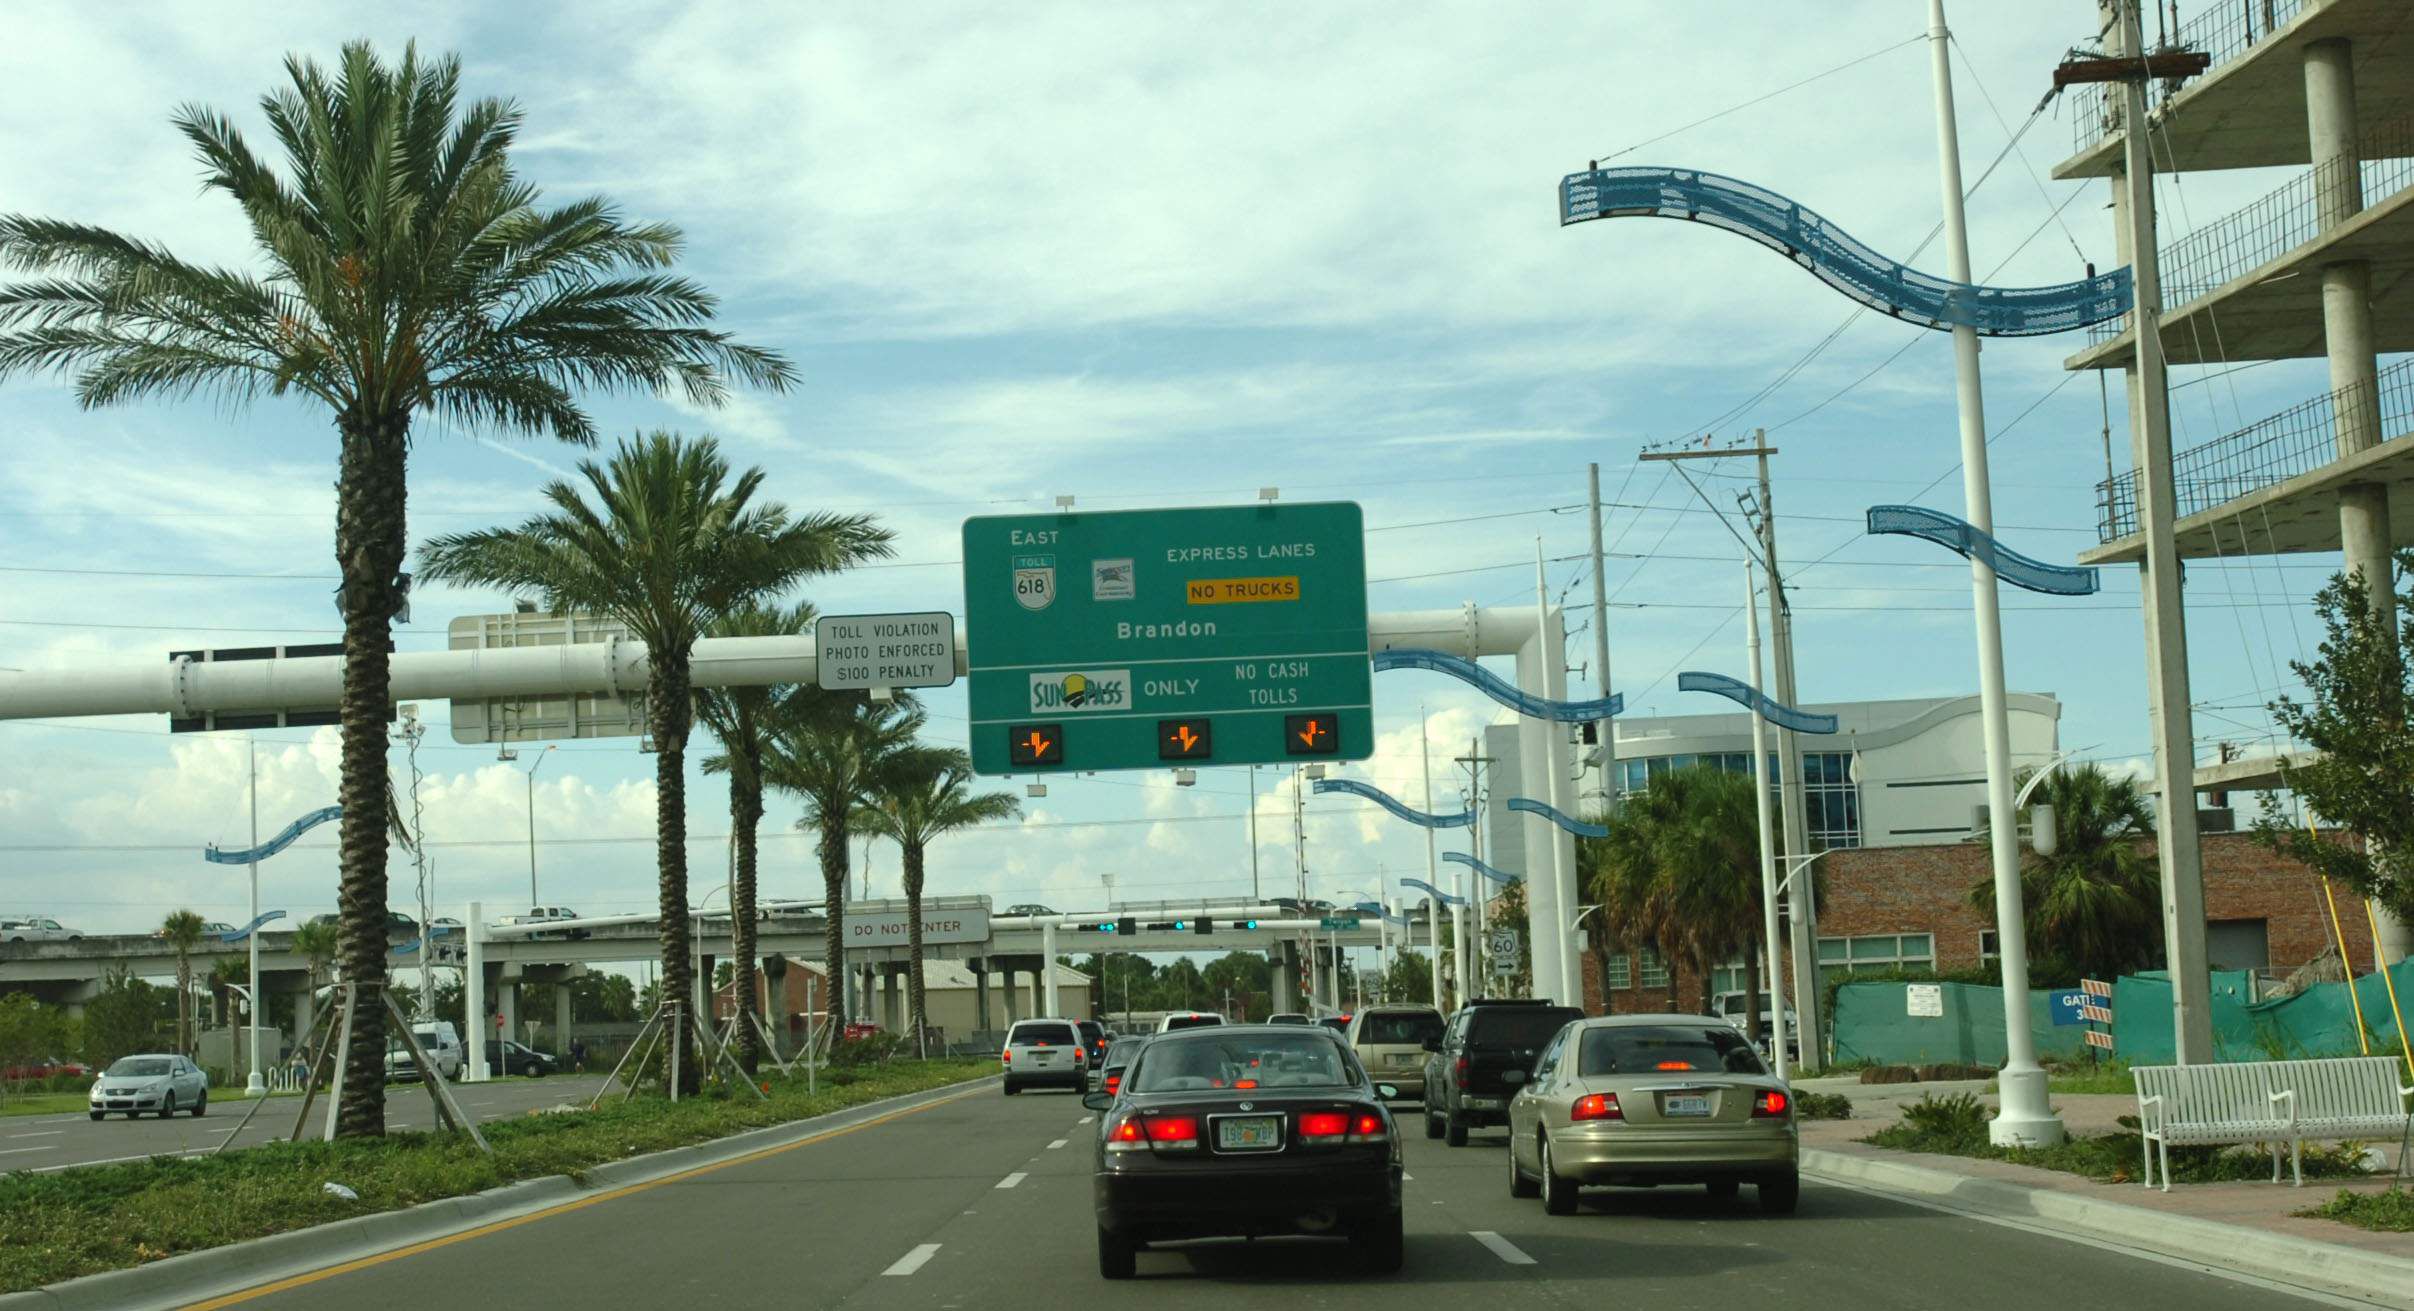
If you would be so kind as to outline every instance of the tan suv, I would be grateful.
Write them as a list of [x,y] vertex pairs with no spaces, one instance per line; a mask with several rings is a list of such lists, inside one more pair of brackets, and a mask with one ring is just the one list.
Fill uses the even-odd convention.
[[1372,1006],[1356,1012],[1345,1035],[1372,1079],[1399,1087],[1401,1100],[1424,1100],[1426,1044],[1442,1035],[1446,1022],[1436,1009],[1424,1006]]

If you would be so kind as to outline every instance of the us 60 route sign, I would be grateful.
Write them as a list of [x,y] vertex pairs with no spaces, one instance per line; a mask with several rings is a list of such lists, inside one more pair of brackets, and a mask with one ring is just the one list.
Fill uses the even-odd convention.
[[1355,503],[1330,502],[1098,513],[1042,513],[972,518],[963,525],[963,552],[972,750],[976,771],[991,774],[1286,762],[1306,758],[1362,759],[1373,752],[1362,514]]

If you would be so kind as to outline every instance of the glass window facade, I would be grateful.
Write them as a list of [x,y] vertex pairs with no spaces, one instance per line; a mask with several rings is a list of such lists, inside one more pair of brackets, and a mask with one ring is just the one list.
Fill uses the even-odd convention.
[[1933,968],[1935,963],[1933,936],[1928,933],[1850,937],[1823,937],[1818,940],[1818,957],[1823,972],[1832,970],[1848,974],[1911,968]]
[[1639,951],[1640,977],[1640,986],[1648,988],[1667,988],[1670,984],[1670,972],[1667,964],[1654,949],[1644,948]]
[[[1816,752],[1802,755],[1806,825],[1813,848],[1862,846],[1858,787],[1851,777],[1851,752]],[[1647,791],[1651,781],[1675,770],[1706,764],[1735,773],[1748,773],[1752,765],[1749,751],[1641,757],[1617,761],[1622,792],[1632,794]],[[1772,790],[1780,784],[1782,773],[1780,759],[1772,753],[1766,767]]]
[[1631,956],[1622,952],[1612,953],[1607,957],[1605,987],[1611,990],[1622,990],[1633,987],[1633,962]]

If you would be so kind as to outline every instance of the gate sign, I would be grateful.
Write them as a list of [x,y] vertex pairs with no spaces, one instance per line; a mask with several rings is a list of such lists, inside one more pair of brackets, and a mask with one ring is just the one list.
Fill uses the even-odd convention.
[[2052,1023],[2056,1026],[2074,1026],[2088,1022],[2083,1012],[2092,1002],[2088,993],[2076,989],[2055,990],[2051,996]]
[[[1089,513],[1034,513],[970,518],[962,528],[972,757],[979,774],[1165,767],[1165,763],[1224,765],[1289,762],[1301,758],[1364,759],[1373,750],[1362,512],[1354,502],[1325,502]],[[1035,729],[1052,749],[1027,746]]]
[[815,625],[818,686],[825,690],[945,687],[956,681],[955,619],[949,612],[917,612],[913,613],[820,616]]

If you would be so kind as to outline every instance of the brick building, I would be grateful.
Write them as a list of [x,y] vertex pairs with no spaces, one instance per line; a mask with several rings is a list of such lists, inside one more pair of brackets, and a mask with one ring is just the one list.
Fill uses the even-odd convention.
[[[1970,907],[1969,889],[1991,876],[1989,848],[1983,843],[1953,842],[1928,845],[1837,849],[1822,860],[1819,935],[1824,969],[1876,970],[1894,967],[1968,970],[1993,964],[1993,918]],[[2281,977],[2322,955],[2333,943],[2321,882],[2304,866],[2270,852],[2243,833],[2206,833],[2201,840],[2211,963],[2215,969],[2253,969]],[[1693,965],[1660,961],[1648,951],[1613,953],[1606,962],[1612,1011],[1699,1010],[1703,985]],[[2351,959],[2370,968],[2372,943],[2359,900],[2343,895],[2338,905]],[[1587,1004],[1600,1009],[1603,960],[1595,954],[1586,961]],[[1712,992],[1742,988],[1741,961],[1714,970]]]

